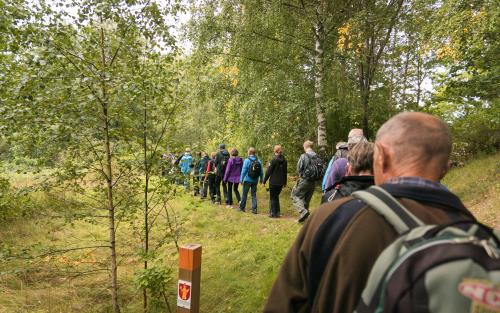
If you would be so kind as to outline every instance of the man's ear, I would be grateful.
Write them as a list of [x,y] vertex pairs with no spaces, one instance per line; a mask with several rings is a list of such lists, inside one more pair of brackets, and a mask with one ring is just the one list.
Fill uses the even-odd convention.
[[349,163],[348,166],[346,176],[351,176],[352,174],[352,167]]
[[375,145],[377,150],[376,157],[377,159],[373,161],[377,162],[378,165],[380,169],[384,172],[386,172],[388,166],[387,157],[387,147],[386,147],[382,144],[379,142],[375,142]]
[[451,160],[448,160],[448,162],[446,162],[446,166],[443,168],[439,178],[439,180],[442,180],[446,175],[451,168],[452,164]]

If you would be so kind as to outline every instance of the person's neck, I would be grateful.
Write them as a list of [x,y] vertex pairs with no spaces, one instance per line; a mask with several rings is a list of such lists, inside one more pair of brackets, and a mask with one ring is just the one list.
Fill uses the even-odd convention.
[[403,170],[399,171],[395,171],[389,174],[384,177],[383,183],[392,179],[402,177],[415,177],[426,180],[436,183],[440,183],[440,178],[436,173],[435,171],[431,171],[427,170],[426,171],[416,170]]
[[356,174],[352,174],[352,176],[373,176],[373,173],[369,171],[362,171]]

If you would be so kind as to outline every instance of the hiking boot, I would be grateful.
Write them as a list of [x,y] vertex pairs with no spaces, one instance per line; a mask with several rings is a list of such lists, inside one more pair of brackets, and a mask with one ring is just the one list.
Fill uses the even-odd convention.
[[257,210],[252,210],[253,215],[254,214],[257,214]]
[[301,212],[298,220],[298,223],[302,223],[303,222],[307,219],[310,214],[310,212],[306,210],[305,210]]

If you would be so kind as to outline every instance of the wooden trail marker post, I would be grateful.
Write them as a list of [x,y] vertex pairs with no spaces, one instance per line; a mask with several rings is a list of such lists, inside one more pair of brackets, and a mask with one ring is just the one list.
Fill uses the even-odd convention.
[[188,244],[181,247],[179,251],[179,278],[177,288],[177,313],[199,313],[200,301],[200,289],[201,267],[201,261],[202,247],[198,244]]

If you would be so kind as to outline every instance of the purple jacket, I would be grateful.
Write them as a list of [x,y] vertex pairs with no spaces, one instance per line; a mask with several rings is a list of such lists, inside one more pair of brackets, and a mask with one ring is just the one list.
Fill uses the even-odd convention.
[[232,156],[228,161],[227,164],[225,173],[224,178],[224,182],[239,183],[240,183],[240,176],[242,168],[243,162],[242,158],[238,157],[233,158]]
[[332,166],[332,169],[326,181],[325,190],[329,189],[329,187],[333,186],[337,183],[345,176],[346,176],[348,166],[348,162],[346,158],[340,158],[336,160],[335,161]]

